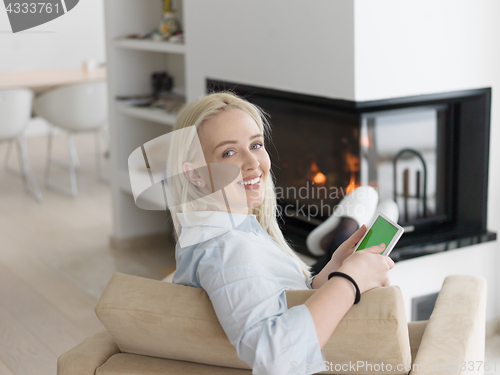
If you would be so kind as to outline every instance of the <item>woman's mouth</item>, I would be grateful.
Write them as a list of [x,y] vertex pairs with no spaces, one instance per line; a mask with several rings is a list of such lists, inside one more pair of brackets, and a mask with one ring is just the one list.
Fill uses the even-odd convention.
[[261,178],[262,175],[260,174],[261,175],[246,177],[248,178],[243,179],[243,181],[239,181],[238,184],[244,185],[245,189],[254,189],[259,187],[260,186]]

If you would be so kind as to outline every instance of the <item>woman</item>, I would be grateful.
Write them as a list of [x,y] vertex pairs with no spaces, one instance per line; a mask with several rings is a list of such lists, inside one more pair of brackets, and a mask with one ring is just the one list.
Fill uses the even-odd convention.
[[[178,117],[168,159],[169,174],[179,176],[169,182],[172,216],[180,235],[176,250],[177,269],[174,275],[174,283],[203,288],[210,298],[220,322],[230,341],[236,348],[239,357],[248,363],[255,374],[286,374],[298,369],[305,373],[317,372],[324,360],[321,350],[339,322],[355,301],[357,287],[360,292],[389,284],[388,271],[395,265],[391,259],[380,255],[383,245],[353,253],[353,247],[367,229],[363,226],[338,248],[330,261],[318,275],[312,278],[308,266],[297,256],[284,239],[276,221],[276,201],[270,168],[271,164],[265,145],[269,129],[262,112],[254,105],[230,93],[212,94],[184,107]],[[285,290],[310,288],[319,289],[305,304],[287,309]],[[342,272],[337,277],[327,278],[334,271]]]

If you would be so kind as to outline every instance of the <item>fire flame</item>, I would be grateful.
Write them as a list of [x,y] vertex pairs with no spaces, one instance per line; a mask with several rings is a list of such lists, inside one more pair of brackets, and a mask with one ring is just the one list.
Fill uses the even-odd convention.
[[346,193],[349,194],[354,191],[358,186],[359,188],[359,184],[356,184],[355,181],[355,176],[353,172],[351,172],[351,176],[349,185],[346,188]]
[[348,152],[345,154],[346,158],[347,165],[351,174],[350,181],[349,185],[346,188],[346,193],[349,194],[355,190],[356,188],[360,186],[360,184],[356,184],[356,182],[355,173],[359,171],[360,167],[359,162],[360,164],[360,159],[354,155]]
[[346,162],[350,172],[358,172],[360,168],[359,162],[360,164],[360,159],[356,156],[348,152],[347,151],[345,155],[346,159]]
[[318,167],[315,161],[313,160],[311,164],[310,171],[315,174],[314,175],[312,178],[313,181],[318,184],[324,184],[326,181],[326,176],[322,173],[320,172]]
[[315,160],[314,159],[311,163],[311,167],[310,168],[311,172],[319,172],[319,169]]
[[[351,174],[350,181],[349,185],[346,188],[346,193],[348,194],[354,191],[360,184],[356,182],[356,172],[358,172],[360,168],[360,159],[356,156],[348,152],[345,154],[347,167]],[[320,171],[315,160],[312,160],[310,168],[310,177],[313,182],[317,184],[326,184],[326,176],[322,173]]]
[[326,181],[326,176],[320,172],[319,172],[313,177],[313,181],[316,183],[320,184],[324,184]]

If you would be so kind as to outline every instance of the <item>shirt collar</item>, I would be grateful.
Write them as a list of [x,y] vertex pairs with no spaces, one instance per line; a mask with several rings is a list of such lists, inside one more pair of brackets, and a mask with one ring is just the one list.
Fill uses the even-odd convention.
[[195,213],[198,218],[190,216],[186,218],[183,213],[176,213],[181,226],[181,234],[178,240],[180,247],[182,248],[206,241],[233,230],[238,230],[248,232],[252,232],[252,221],[257,223],[255,215],[236,214],[227,212],[213,211],[198,211]]

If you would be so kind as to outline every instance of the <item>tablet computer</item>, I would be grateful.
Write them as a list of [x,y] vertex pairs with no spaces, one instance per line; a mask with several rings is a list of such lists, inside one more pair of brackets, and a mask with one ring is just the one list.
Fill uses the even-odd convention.
[[386,246],[384,250],[380,254],[388,256],[402,235],[404,231],[403,227],[402,227],[381,213],[378,213],[376,218],[371,226],[370,226],[356,246],[355,251],[364,249],[372,246],[376,246],[384,243]]

